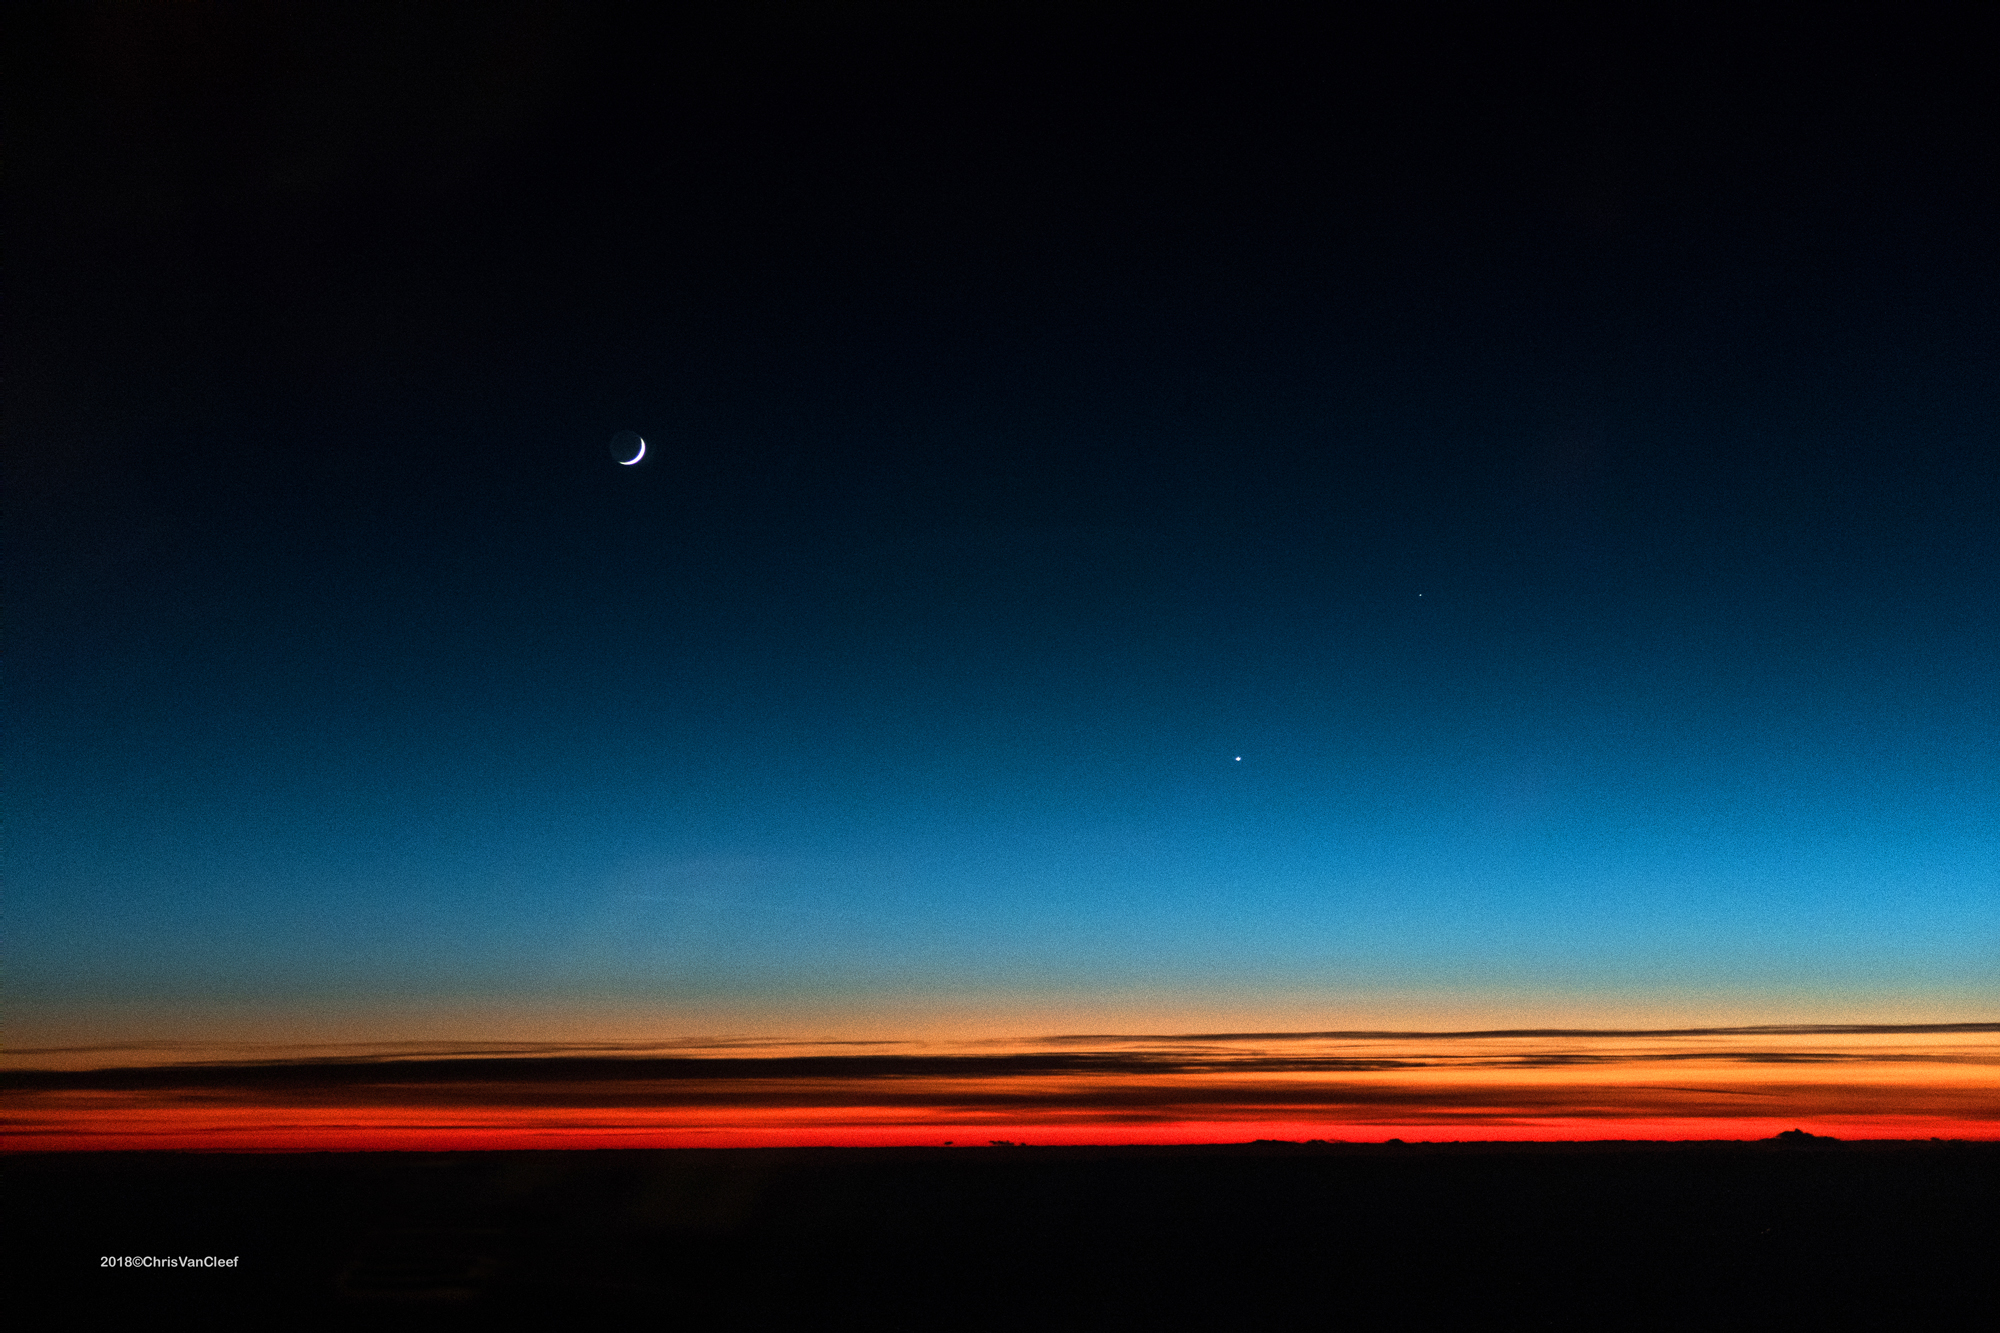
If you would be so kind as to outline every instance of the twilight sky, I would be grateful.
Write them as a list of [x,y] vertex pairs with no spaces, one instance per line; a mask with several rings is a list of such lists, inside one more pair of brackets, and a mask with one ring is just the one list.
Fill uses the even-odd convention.
[[[172,6],[54,9],[17,21],[54,56],[19,90],[10,246],[6,1020],[12,1052],[83,1044],[764,1038],[951,1041],[1035,1034],[2000,1020],[2000,473],[1991,97],[1976,34],[1876,13],[1764,33],[1658,11],[1402,6],[1379,26],[1287,31],[1191,8],[1140,26],[1059,7],[737,6],[674,21],[567,4],[258,13]],[[641,465],[616,467],[605,441],[628,427],[650,442]]]

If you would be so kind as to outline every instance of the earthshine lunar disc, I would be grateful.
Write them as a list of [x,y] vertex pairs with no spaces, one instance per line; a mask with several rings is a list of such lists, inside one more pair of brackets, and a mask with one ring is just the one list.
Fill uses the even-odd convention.
[[644,457],[646,446],[644,440],[635,431],[623,430],[614,435],[609,442],[609,451],[613,460],[624,466],[629,466],[637,463]]

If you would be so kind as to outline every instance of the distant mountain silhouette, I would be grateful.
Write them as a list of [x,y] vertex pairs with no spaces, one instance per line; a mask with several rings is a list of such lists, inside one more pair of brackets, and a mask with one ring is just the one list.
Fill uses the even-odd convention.
[[1789,1144],[1802,1144],[1812,1142],[1832,1143],[1841,1141],[1834,1136],[1818,1135],[1795,1128],[1791,1130],[1781,1132],[1766,1141]]

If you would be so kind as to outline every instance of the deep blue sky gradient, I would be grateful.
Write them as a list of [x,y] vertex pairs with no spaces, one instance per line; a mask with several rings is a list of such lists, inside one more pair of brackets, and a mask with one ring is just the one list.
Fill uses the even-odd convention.
[[[1491,26],[1472,9],[1300,51],[1304,36],[1174,20],[1144,38],[1040,14],[648,28],[532,10],[488,26],[443,9],[393,38],[357,17],[311,43],[265,21],[168,33],[137,55],[88,25],[45,20],[74,64],[37,87],[47,141],[27,163],[11,534],[7,954],[12,1001],[44,1013],[111,1000],[356,1004],[371,997],[660,998],[1189,991],[1228,996],[1468,991],[1515,997],[1715,995],[1719,1006],[1992,1013],[2000,945],[2000,702],[1992,173],[1970,125],[1987,93],[1949,31],[1846,26],[1800,35]],[[623,427],[650,441],[639,468],[612,466],[602,442]]]

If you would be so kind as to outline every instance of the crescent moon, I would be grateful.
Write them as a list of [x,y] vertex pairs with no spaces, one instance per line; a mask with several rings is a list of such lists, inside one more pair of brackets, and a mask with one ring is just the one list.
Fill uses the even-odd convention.
[[640,461],[645,455],[646,449],[644,440],[636,431],[622,430],[612,436],[608,442],[608,452],[614,462],[624,466],[630,466]]

